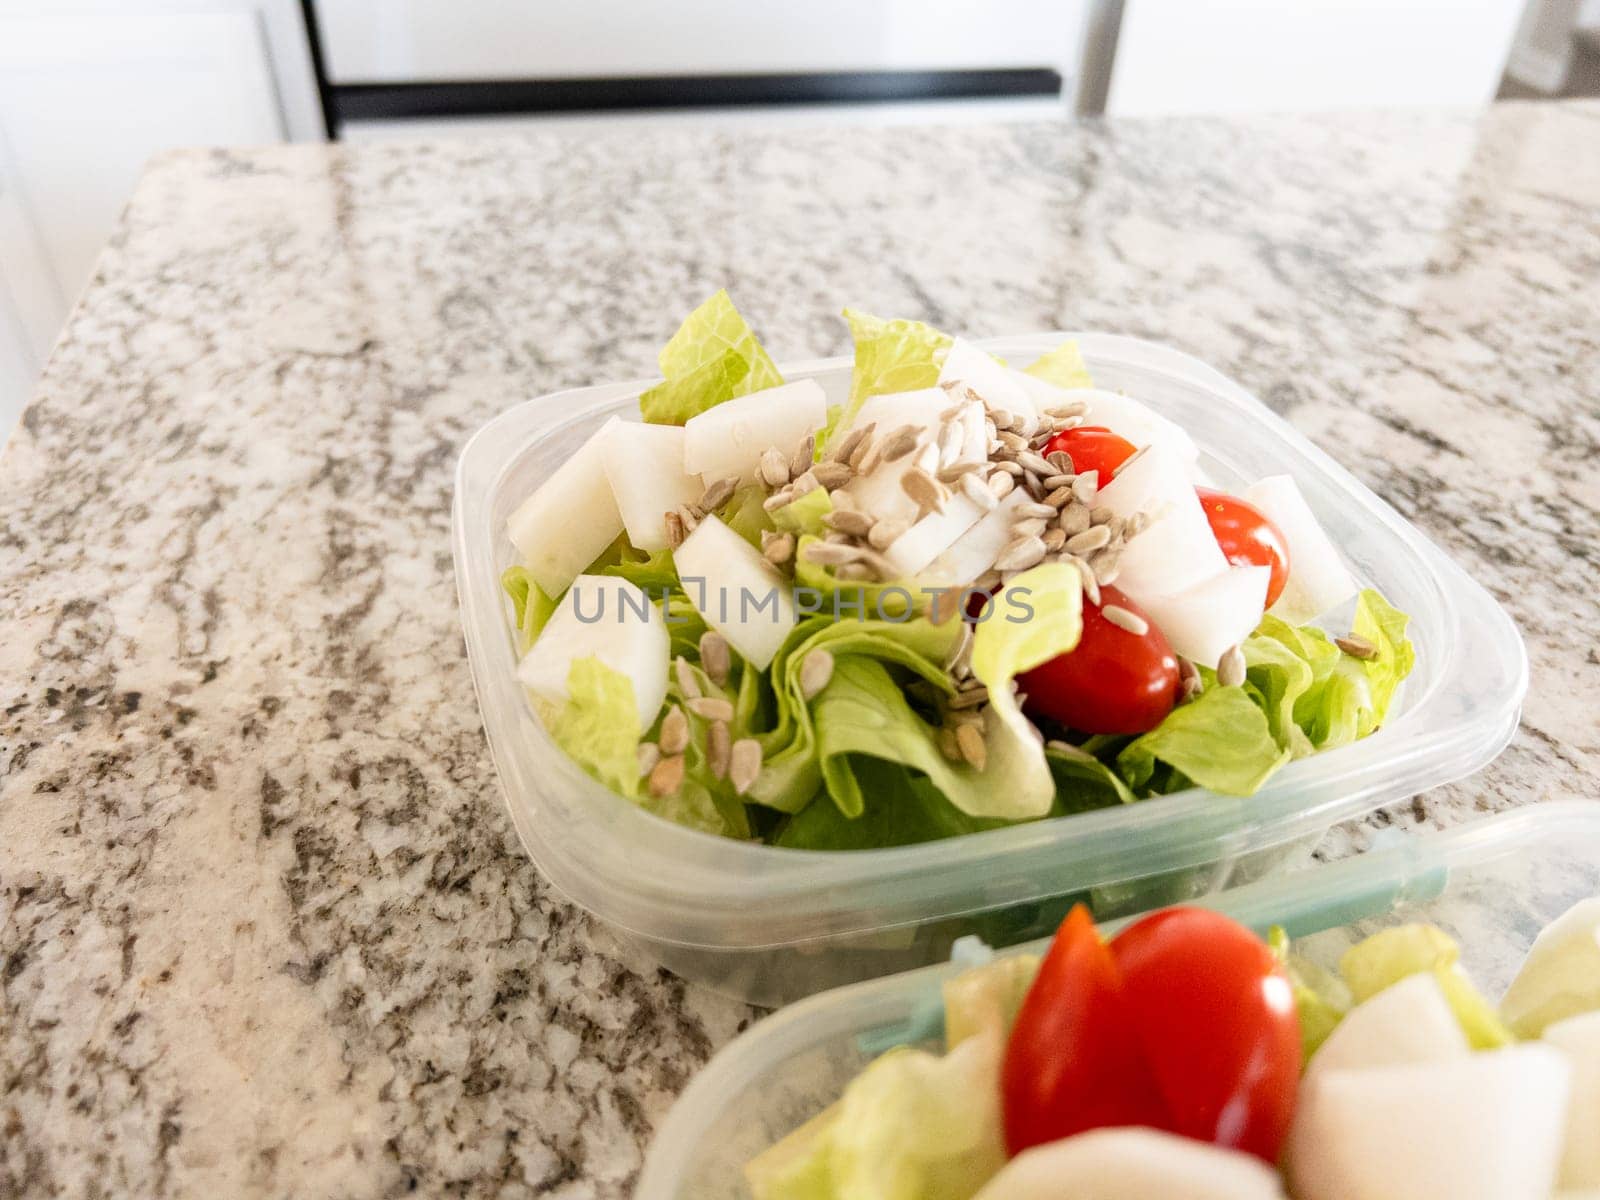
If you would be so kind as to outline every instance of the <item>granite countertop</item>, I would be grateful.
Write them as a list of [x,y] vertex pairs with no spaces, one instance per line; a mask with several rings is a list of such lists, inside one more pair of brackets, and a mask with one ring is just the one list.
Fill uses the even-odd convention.
[[1501,106],[1484,113],[832,131],[559,133],[535,139],[174,153],[153,162],[0,462],[0,1195],[13,1196],[624,1196],[651,1131],[696,1068],[754,1015],[652,968],[551,892],[518,850],[486,751],[461,643],[447,534],[454,458],[471,431],[510,403],[564,386],[643,375],[680,315],[726,284],[780,359],[844,351],[843,303],[974,334],[1092,326],[1170,341],[1232,372],[1475,572],[1522,626],[1533,669],[1521,730],[1495,765],[1330,841],[1338,854],[1382,824],[1433,825],[1562,795],[1600,799],[1596,571],[1600,514],[1600,105]]

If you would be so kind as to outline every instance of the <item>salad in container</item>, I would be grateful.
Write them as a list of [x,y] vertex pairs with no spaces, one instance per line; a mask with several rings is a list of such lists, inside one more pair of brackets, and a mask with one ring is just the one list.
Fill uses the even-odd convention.
[[1408,522],[1236,384],[1192,357],[1150,342],[1098,332],[1015,334],[968,343],[914,322],[846,313],[856,344],[853,356],[776,365],[723,293],[685,320],[661,354],[662,379],[578,388],[514,404],[468,441],[457,470],[453,542],[467,648],[487,738],[520,841],[553,886],[680,975],[755,1003],[778,1004],[844,983],[942,961],[963,935],[1007,946],[1049,934],[1080,901],[1102,919],[1207,895],[1304,859],[1330,826],[1469,773],[1494,758],[1515,729],[1527,664],[1516,629],[1485,589]]
[[757,1200],[1170,1200],[1577,1200],[1600,1193],[1600,819],[1587,805],[1550,805],[1414,838],[1364,857],[1230,892],[1213,908],[1175,906],[1103,930],[1079,907],[1046,945],[994,958],[965,947],[966,962],[825,994],[759,1026],[726,1048],[680,1100],[652,1148],[639,1187],[640,1200],[687,1196]]
[[640,422],[610,417],[511,513],[505,530],[523,559],[504,574],[523,653],[516,672],[552,738],[594,778],[659,817],[709,834],[799,851],[884,849],[1131,803],[1194,787],[1248,797],[1289,762],[1350,744],[1380,728],[1415,659],[1406,616],[1374,588],[1361,589],[1288,474],[1269,475],[1231,493],[1210,486],[1188,433],[1134,396],[1097,387],[1074,341],[1017,365],[918,323],[846,312],[857,345],[847,401],[832,405],[816,380],[785,381],[723,292],[686,319],[661,355],[666,381],[639,396]]

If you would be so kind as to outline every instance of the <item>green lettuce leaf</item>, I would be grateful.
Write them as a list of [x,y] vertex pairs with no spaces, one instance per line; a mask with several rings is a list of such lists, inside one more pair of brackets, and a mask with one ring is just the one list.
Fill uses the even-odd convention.
[[784,823],[773,842],[784,848],[835,851],[878,849],[923,843],[1000,827],[1011,822],[970,817],[952,805],[927,777],[895,762],[863,756],[847,764],[855,788],[865,799],[862,813],[850,818],[824,796],[813,800]]
[[730,350],[678,377],[669,379],[641,393],[639,400],[642,417],[646,422],[681,425],[700,413],[752,390],[745,384],[751,372],[749,361]]
[[647,422],[683,424],[691,417],[729,399],[783,384],[780,373],[724,290],[720,290],[689,315],[658,356],[664,382],[640,395],[641,412]]
[[642,734],[631,679],[593,657],[574,660],[568,672],[569,697],[546,721],[547,728],[561,748],[597,780],[626,797],[639,797],[638,745]]
[[1021,954],[996,958],[985,964],[965,970],[942,985],[946,1048],[952,1049],[969,1038],[994,1030],[1003,1038],[1008,1037],[1021,1006],[1037,974],[1040,959],[1039,955]]
[[774,525],[777,529],[821,539],[828,531],[822,520],[833,510],[829,492],[822,488],[818,487],[770,513]]
[[762,533],[776,527],[771,515],[765,511],[763,504],[767,494],[761,486],[751,486],[737,490],[720,512],[722,519],[738,535],[757,549],[761,549]]
[[622,549],[619,561],[598,569],[598,574],[619,576],[652,594],[658,595],[667,589],[680,589],[681,582],[669,547],[650,553],[641,552],[628,545]]
[[1439,928],[1424,924],[1407,924],[1379,931],[1345,952],[1340,961],[1340,972],[1358,1004],[1409,976],[1426,972],[1433,974],[1473,1050],[1493,1049],[1510,1044],[1516,1039],[1495,1010],[1466,976],[1459,963],[1459,946]]
[[819,458],[833,432],[849,427],[865,400],[874,395],[916,390],[936,385],[944,356],[954,339],[921,322],[901,319],[888,320],[847,308],[842,312],[850,327],[854,343],[854,365],[848,402],[831,412],[829,423],[816,439]]
[[1293,991],[1302,1040],[1302,1064],[1306,1064],[1327,1039],[1354,1004],[1350,989],[1337,976],[1300,955],[1294,954],[1285,930],[1275,926],[1268,932],[1268,944],[1283,965]]
[[1006,1161],[1001,1125],[999,1074],[1003,1043],[997,1032],[967,1038],[944,1056],[902,1046],[878,1058],[851,1082],[836,1105],[745,1166],[746,1179],[756,1200],[968,1200]]
[[1056,792],[1050,816],[1068,815],[1135,802],[1136,798],[1125,782],[1110,766],[1088,753],[1076,749],[1069,751],[1058,745],[1051,745],[1046,747],[1046,758],[1054,780]]
[[1068,340],[1054,350],[1048,352],[1024,369],[1025,373],[1062,388],[1090,388],[1094,386],[1092,378],[1083,359],[1078,343],[1074,340]]
[[539,587],[525,567],[515,566],[506,570],[501,577],[502,586],[511,599],[514,607],[514,624],[518,634],[518,654],[525,654],[554,612],[558,601],[548,595]]
[[1265,713],[1241,687],[1214,687],[1173,710],[1156,728],[1136,738],[1118,754],[1116,767],[1135,793],[1150,788],[1160,762],[1194,783],[1224,795],[1249,796],[1292,756],[1275,742]]
[[[661,813],[661,806],[672,805],[678,813],[672,818],[692,827],[734,838],[747,839],[752,835],[748,810],[727,778],[718,779],[711,768],[707,752],[709,721],[687,708],[678,672],[671,672],[668,693],[669,700],[682,707],[690,729],[689,745],[685,753],[685,778],[676,795],[649,801]],[[695,683],[695,695],[734,701],[734,685],[719,686],[697,665],[698,647],[686,657],[684,669]],[[730,727],[730,740],[737,740],[748,731],[739,724],[737,717]]]

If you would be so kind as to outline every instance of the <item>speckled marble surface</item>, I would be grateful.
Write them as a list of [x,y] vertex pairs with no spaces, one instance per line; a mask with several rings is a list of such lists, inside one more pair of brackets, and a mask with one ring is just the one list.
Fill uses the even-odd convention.
[[[488,762],[461,645],[446,535],[453,459],[472,430],[508,403],[558,387],[645,374],[679,314],[725,283],[781,359],[844,350],[843,302],[972,333],[1095,326],[1168,340],[1232,372],[1483,577],[1524,628],[1534,673],[1522,730],[1492,768],[1373,821],[1430,825],[1556,796],[1600,797],[1596,693],[1600,514],[1600,105],[1497,108],[1482,116],[1371,114],[1334,118],[723,135],[671,132],[169,155],[153,163],[0,463],[0,1195],[13,1196],[625,1196],[651,1129],[694,1069],[751,1014],[648,968],[551,893],[518,851]],[[1372,824],[1331,839],[1334,854],[1362,841]]]

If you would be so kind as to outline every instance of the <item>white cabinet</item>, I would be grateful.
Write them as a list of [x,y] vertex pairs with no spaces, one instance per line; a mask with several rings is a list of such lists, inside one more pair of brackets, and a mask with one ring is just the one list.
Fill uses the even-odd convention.
[[160,150],[183,145],[259,144],[321,135],[321,117],[297,5],[292,0],[90,3],[0,1],[0,439],[8,428],[71,305],[92,272],[94,262],[148,158]]

